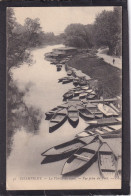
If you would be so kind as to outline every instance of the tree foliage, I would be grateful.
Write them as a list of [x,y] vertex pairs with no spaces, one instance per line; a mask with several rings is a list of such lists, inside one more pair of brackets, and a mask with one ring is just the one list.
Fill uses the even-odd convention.
[[71,24],[66,27],[65,32],[65,44],[69,46],[71,46],[83,48],[87,48],[104,46],[109,47],[109,54],[121,55],[122,35],[122,11],[120,7],[115,7],[113,11],[105,11],[105,10],[96,16],[95,22],[92,24],[85,25],[81,24]]
[[92,47],[92,44],[89,38],[89,32],[88,32],[86,27],[82,24],[76,23],[77,24],[72,24],[68,25],[66,29],[65,30],[65,37],[66,39],[65,44],[70,46],[79,47],[85,48],[90,47],[88,48]]
[[94,33],[95,41],[98,46],[108,46],[109,48],[109,53],[112,54],[116,54],[116,48],[119,42],[121,42],[121,12],[120,8],[117,7],[116,9],[115,7],[113,11],[104,11],[97,16],[94,25]]

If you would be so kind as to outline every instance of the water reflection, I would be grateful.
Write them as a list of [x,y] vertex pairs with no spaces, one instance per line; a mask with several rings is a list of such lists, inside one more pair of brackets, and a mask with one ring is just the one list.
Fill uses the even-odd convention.
[[[43,158],[41,155],[42,152],[49,148],[53,146],[69,140],[73,138],[77,133],[81,131],[87,126],[83,120],[81,119],[76,129],[73,128],[67,120],[64,125],[57,130],[52,133],[49,133],[49,121],[45,121],[45,112],[62,103],[62,97],[65,92],[69,89],[73,87],[72,83],[64,85],[58,83],[58,79],[67,75],[64,68],[64,66],[60,72],[56,72],[56,66],[53,65],[48,61],[44,59],[44,54],[48,52],[52,51],[53,48],[61,47],[61,45],[57,46],[51,46],[44,48],[34,50],[32,53],[35,63],[31,66],[24,64],[19,67],[12,70],[13,79],[20,92],[25,92],[23,97],[23,101],[27,108],[36,113],[37,118],[41,119],[41,115],[37,115],[42,113],[42,119],[40,123],[38,132],[34,134],[33,129],[29,129],[30,123],[29,121],[27,126],[22,126],[18,129],[16,129],[13,138],[12,150],[10,155],[7,160],[7,178],[10,183],[14,175],[15,176],[37,176],[56,175],[60,175],[61,169],[63,166],[63,160],[53,164],[58,166],[45,165],[44,166],[40,164]],[[21,110],[20,104],[18,110]]]

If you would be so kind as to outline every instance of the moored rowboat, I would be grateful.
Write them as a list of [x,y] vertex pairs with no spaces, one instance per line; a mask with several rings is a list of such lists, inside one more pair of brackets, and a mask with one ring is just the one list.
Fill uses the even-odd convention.
[[54,114],[50,121],[49,130],[49,132],[52,132],[59,128],[67,119],[67,111],[65,107],[64,109],[60,110]]
[[116,173],[117,175],[116,168],[116,157],[113,152],[112,150],[107,143],[104,142],[102,146],[100,148],[98,154],[98,165],[100,174],[102,178],[116,178]]
[[108,125],[112,124],[110,125],[120,124],[121,120],[122,121],[121,117],[116,118],[112,117],[107,118],[99,119],[98,119],[90,121],[87,121],[86,123],[94,126],[97,125],[97,126],[101,125],[105,126],[103,125]]
[[79,113],[80,117],[84,119],[85,120],[94,119],[95,118],[94,114],[93,114],[90,112],[85,108],[81,108],[80,110],[79,108]]
[[98,106],[98,108],[104,115],[109,116],[118,116],[118,113],[112,108],[110,106],[99,103]]
[[70,91],[68,92],[63,95],[63,98],[64,100],[73,98],[74,94],[74,91]]
[[72,105],[73,106],[69,106],[68,111],[68,119],[70,123],[73,127],[76,127],[79,121],[79,112],[76,107]]
[[97,159],[97,155],[100,145],[100,141],[98,140],[95,141],[89,144],[78,149],[66,162],[64,166],[62,171],[62,175],[66,176],[68,175],[72,175],[76,176],[80,175],[86,171]]
[[91,137],[86,137],[81,139],[77,138],[74,139],[64,143],[58,145],[51,148],[47,150],[40,155],[45,156],[46,156],[44,160],[43,159],[42,164],[52,162],[61,160],[70,156],[81,147],[88,144],[92,142],[95,138],[94,136],[89,136]]

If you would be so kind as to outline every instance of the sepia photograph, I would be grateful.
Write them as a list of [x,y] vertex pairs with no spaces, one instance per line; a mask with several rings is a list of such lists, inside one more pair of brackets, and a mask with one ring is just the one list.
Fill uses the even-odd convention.
[[121,189],[122,185],[122,77],[122,6],[79,6],[77,7],[6,7],[6,91],[7,95],[6,102],[7,109],[6,134],[6,190],[39,190],[96,189]]

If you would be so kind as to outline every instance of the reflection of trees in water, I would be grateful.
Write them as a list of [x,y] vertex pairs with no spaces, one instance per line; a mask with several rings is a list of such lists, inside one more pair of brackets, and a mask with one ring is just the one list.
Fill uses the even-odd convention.
[[11,79],[11,81],[8,89],[7,100],[7,109],[8,107],[7,114],[7,155],[9,155],[10,154],[13,141],[13,136],[16,131],[22,127],[24,127],[26,131],[36,134],[38,132],[40,123],[42,118],[42,113],[40,109],[38,109],[31,107],[27,107],[23,100],[24,97],[26,92],[19,92],[18,88],[15,85]]

